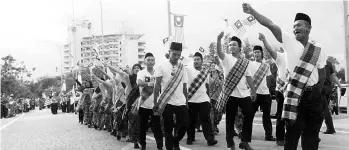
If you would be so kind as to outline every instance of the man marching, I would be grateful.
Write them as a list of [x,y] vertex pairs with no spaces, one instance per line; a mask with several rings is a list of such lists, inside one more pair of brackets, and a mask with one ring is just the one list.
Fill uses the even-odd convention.
[[[238,106],[242,109],[244,117],[241,141],[239,148],[247,150],[252,150],[248,143],[251,142],[252,131],[253,115],[253,102],[255,98],[256,92],[253,82],[252,75],[250,67],[248,60],[240,57],[241,53],[241,40],[237,37],[233,36],[233,37],[229,39],[229,48],[233,55],[227,55],[222,51],[221,40],[225,32],[219,34],[217,41],[217,51],[218,55],[222,62],[223,70],[225,78],[223,85],[223,90],[217,103],[217,110],[222,111],[226,110],[226,137],[227,145],[230,150],[235,150],[234,135],[234,126],[235,118],[237,111]],[[246,81],[249,86],[251,90],[247,88]]]
[[263,50],[261,46],[257,45],[256,44],[253,49],[255,61],[251,62],[251,68],[253,76],[256,92],[257,93],[256,100],[254,103],[254,107],[255,111],[256,112],[260,106],[263,111],[263,114],[262,119],[263,125],[265,132],[265,140],[268,141],[273,141],[277,140],[272,136],[272,125],[270,116],[271,104],[271,99],[268,86],[267,87],[267,82],[266,77],[270,75],[271,75],[268,63],[263,62]]
[[273,34],[277,40],[281,43],[286,55],[286,67],[290,72],[290,82],[286,89],[285,99],[281,118],[286,119],[287,129],[284,150],[290,150],[297,149],[298,142],[301,135],[302,135],[302,142],[301,140],[302,149],[318,149],[318,133],[319,135],[318,124],[322,124],[322,105],[321,94],[325,77],[325,71],[324,69],[326,58],[321,46],[317,43],[309,41],[309,34],[311,30],[311,20],[309,16],[303,13],[297,13],[294,22],[293,29],[293,35],[282,30],[278,25],[274,24],[271,20],[260,14],[248,4],[243,3],[243,12],[250,14],[262,25],[268,28]]
[[210,114],[211,108],[210,99],[207,94],[209,90],[208,83],[208,69],[204,69],[202,65],[203,63],[203,59],[202,55],[197,51],[194,55],[194,67],[188,67],[187,69],[188,81],[189,85],[188,92],[188,104],[189,108],[190,122],[187,134],[188,135],[187,142],[188,145],[192,145],[195,140],[195,128],[198,115],[201,125],[202,125],[203,131],[204,136],[207,141],[207,146],[212,146],[218,143],[218,142],[215,138],[210,118]]
[[285,128],[285,121],[281,119],[281,116],[283,107],[284,99],[284,95],[283,95],[285,90],[287,79],[288,71],[286,68],[286,60],[285,53],[281,53],[276,51],[274,51],[265,38],[265,36],[261,33],[259,33],[259,40],[263,42],[264,46],[269,53],[271,57],[275,60],[275,63],[278,69],[277,74],[275,94],[276,99],[277,103],[277,110],[276,115],[277,119],[276,126],[276,144],[280,146],[284,146]]
[[[155,115],[162,115],[164,120],[165,138],[165,145],[167,150],[180,150],[179,142],[184,136],[187,130],[187,126],[189,123],[188,111],[187,102],[187,88],[186,84],[188,79],[186,69],[184,65],[178,61],[180,59],[182,51],[182,44],[180,43],[172,42],[170,47],[169,54],[169,61],[165,61],[164,63],[160,64],[157,71],[155,88],[154,89],[154,111]],[[175,132],[175,136],[173,136],[173,127],[174,129],[173,115],[177,116],[176,117],[176,122],[177,126]],[[158,99],[160,88],[161,85],[161,95]],[[159,100],[156,102],[157,99]]]
[[139,107],[140,125],[140,140],[141,150],[145,150],[146,148],[146,134],[148,127],[149,116],[150,118],[151,116],[152,129],[154,136],[155,137],[158,150],[162,150],[163,144],[163,134],[161,130],[160,121],[160,116],[155,116],[153,112],[154,103],[154,99],[153,92],[155,81],[155,71],[154,67],[155,63],[155,59],[152,53],[147,53],[145,56],[145,64],[147,65],[146,69],[143,70],[137,73],[137,83],[139,86],[140,95],[141,95],[139,104],[140,108]]

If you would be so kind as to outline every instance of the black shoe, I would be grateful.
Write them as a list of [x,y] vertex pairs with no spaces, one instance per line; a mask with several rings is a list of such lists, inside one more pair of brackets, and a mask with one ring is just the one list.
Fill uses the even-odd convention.
[[179,146],[175,146],[174,149],[175,150],[181,150]]
[[188,138],[186,144],[188,145],[192,145],[193,144],[193,140],[189,139]]
[[139,149],[140,148],[138,144],[139,143],[134,143],[134,147],[135,149]]
[[279,146],[284,146],[285,144],[284,140],[279,140],[275,142],[277,143],[276,144]]
[[141,150],[146,150],[146,147],[145,146],[141,146]]
[[268,137],[265,137],[265,141],[277,141],[275,140],[277,139],[272,136]]
[[209,146],[213,146],[217,144],[219,142],[217,140],[213,140],[211,141],[207,141],[207,145]]
[[119,135],[115,136],[117,137],[117,140],[121,140],[121,136]]
[[94,128],[97,129],[99,127],[96,125],[94,125]]
[[323,132],[323,134],[333,134],[337,132],[335,131],[327,131]]
[[253,150],[249,145],[247,142],[241,142],[239,145],[240,150],[241,149],[248,150]]

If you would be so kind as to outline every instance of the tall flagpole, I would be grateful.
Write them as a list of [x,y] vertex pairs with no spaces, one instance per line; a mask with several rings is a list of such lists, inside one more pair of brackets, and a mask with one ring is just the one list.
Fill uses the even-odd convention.
[[167,0],[168,8],[168,36],[170,37],[172,32],[171,31],[171,9],[170,4],[171,6],[170,1],[171,0]]
[[[349,57],[349,26],[348,18],[349,16],[348,6],[348,2],[347,0],[343,0],[344,16],[344,23],[345,39],[345,58],[346,62],[345,67],[346,65],[345,74],[345,78],[348,82],[349,74],[349,61],[348,63]],[[349,90],[346,90],[347,100],[347,110],[349,110]],[[347,111],[347,114],[349,114],[349,111]]]

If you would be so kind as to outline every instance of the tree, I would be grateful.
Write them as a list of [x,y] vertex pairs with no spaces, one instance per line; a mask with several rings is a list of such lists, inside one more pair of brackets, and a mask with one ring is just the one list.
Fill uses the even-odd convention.
[[338,60],[334,57],[332,56],[328,56],[327,61],[331,62],[333,65],[338,65],[339,64]]
[[345,70],[346,69],[342,68],[337,72],[336,71],[336,75],[340,81],[341,80],[343,82],[347,81],[345,79]]

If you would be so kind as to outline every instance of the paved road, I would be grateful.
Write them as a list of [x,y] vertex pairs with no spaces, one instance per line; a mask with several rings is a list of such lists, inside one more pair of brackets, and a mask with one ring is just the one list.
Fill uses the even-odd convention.
[[[78,124],[77,114],[68,114],[59,112],[57,115],[52,115],[48,109],[43,110],[35,110],[25,114],[23,116],[19,115],[15,118],[5,119],[1,119],[1,150],[81,150],[88,150],[92,149],[97,150],[129,150],[133,149],[133,144],[127,143],[124,141],[117,141],[116,137],[109,135],[109,132],[105,131],[98,131],[83,125]],[[325,135],[321,134],[321,138],[320,149],[327,150],[344,150],[349,148],[349,131],[338,131],[338,133],[334,135]],[[194,145],[189,146],[185,144],[185,140],[181,141],[182,150],[219,150],[226,149],[225,136],[225,122],[223,121],[219,126],[221,133],[216,137],[219,142],[219,144],[213,147],[207,147],[202,133],[197,133]],[[264,137],[264,131],[261,122],[261,118],[257,117],[255,120],[253,130],[253,134],[251,146],[257,150],[280,150],[284,148],[275,145],[275,142],[267,142],[263,141]],[[152,150],[156,149],[155,142],[150,132],[147,138],[147,149]],[[235,139],[235,143],[239,143],[239,139]],[[334,122],[340,122],[342,118],[339,117],[339,120]]]

